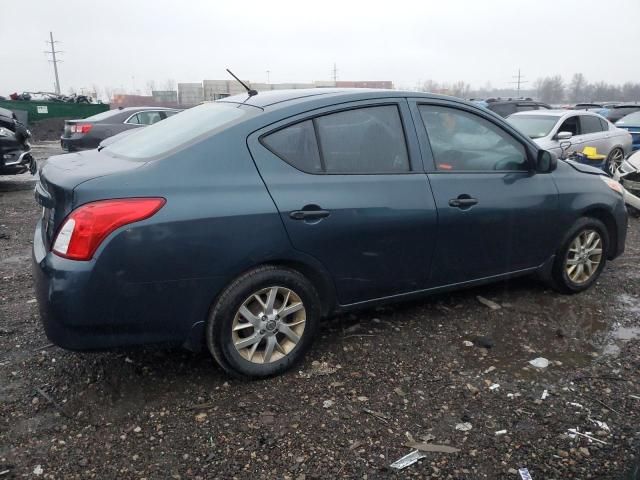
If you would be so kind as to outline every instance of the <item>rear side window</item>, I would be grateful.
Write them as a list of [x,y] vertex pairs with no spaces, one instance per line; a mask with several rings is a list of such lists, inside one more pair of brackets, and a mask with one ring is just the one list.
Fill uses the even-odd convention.
[[277,131],[264,137],[262,141],[265,146],[274,153],[293,166],[303,171],[311,173],[321,173],[323,170],[321,164],[313,123],[311,120],[308,120]]
[[581,129],[581,133],[584,134],[596,133],[602,131],[602,126],[598,117],[585,115],[580,115]]
[[397,106],[390,105],[353,109],[325,115],[301,122],[269,134],[261,138],[262,143],[275,154],[294,167],[309,173],[350,174],[375,174],[408,172],[410,168],[404,132]]
[[405,172],[409,171],[409,163],[403,130],[397,106],[379,106],[345,111],[319,117],[315,120],[323,158],[328,173],[366,173]]
[[599,120],[601,124],[603,132],[609,130],[609,126],[608,122],[604,119],[600,118]]

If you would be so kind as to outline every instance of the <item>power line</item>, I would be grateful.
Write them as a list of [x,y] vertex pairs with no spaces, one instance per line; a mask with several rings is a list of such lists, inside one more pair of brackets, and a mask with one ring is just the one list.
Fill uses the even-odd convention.
[[517,97],[520,97],[521,84],[527,83],[529,82],[522,79],[525,78],[521,75],[521,71],[519,68],[517,76],[513,76],[511,77],[518,80],[509,83],[513,84],[517,84]]
[[57,64],[63,62],[57,59],[56,54],[63,53],[63,51],[59,51],[55,49],[55,45],[59,41],[54,41],[52,32],[50,32],[50,40],[45,42],[50,45],[51,49],[50,51],[46,51],[43,53],[52,55],[52,60],[48,60],[53,63],[54,68],[55,80],[55,88],[56,94],[61,94],[61,90],[58,71]]

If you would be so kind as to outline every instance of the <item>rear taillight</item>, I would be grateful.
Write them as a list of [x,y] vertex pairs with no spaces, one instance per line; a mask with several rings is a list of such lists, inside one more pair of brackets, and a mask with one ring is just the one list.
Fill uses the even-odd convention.
[[74,124],[76,125],[71,125],[70,130],[73,133],[78,133],[85,134],[89,132],[92,128],[93,124]]
[[162,198],[129,198],[97,201],[80,206],[69,215],[63,223],[56,236],[52,251],[62,257],[77,260],[90,260],[102,241],[111,233],[122,226],[146,219],[155,214],[167,202]]

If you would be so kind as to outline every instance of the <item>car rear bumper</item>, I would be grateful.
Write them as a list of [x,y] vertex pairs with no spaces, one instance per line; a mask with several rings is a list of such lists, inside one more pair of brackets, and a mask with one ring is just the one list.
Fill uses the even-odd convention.
[[202,341],[203,327],[212,298],[210,288],[219,288],[219,277],[189,281],[130,284],[118,279],[117,273],[108,276],[96,269],[96,260],[84,262],[65,259],[48,251],[43,241],[41,223],[39,221],[34,236],[32,254],[33,275],[42,324],[49,340],[60,347],[72,350],[94,350],[150,344],[183,345],[193,350],[197,349]]
[[89,149],[93,149],[98,147],[101,139],[95,138],[85,135],[71,134],[70,137],[60,136],[61,149],[68,151],[72,151]]

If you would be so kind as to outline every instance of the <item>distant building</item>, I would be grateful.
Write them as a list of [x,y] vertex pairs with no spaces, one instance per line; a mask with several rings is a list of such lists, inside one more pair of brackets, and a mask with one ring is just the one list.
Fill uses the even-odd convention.
[[140,95],[120,94],[114,94],[111,103],[110,102],[111,109],[119,108],[134,107],[147,106],[151,106],[155,105],[155,99],[151,96]]
[[193,106],[203,102],[204,101],[203,86],[201,83],[178,83],[178,102],[180,106]]
[[152,96],[156,104],[166,107],[178,107],[178,96],[177,91],[173,90],[157,91],[152,91]]

